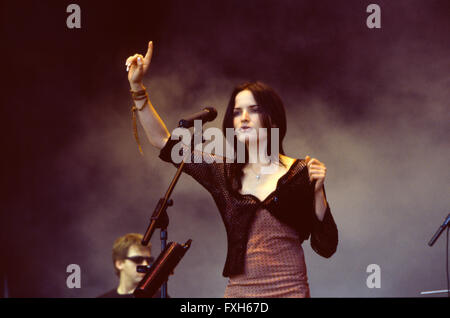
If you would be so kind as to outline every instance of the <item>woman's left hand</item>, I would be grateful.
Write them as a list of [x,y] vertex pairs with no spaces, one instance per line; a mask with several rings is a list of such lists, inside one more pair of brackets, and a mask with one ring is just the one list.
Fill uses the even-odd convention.
[[315,190],[316,192],[322,189],[325,180],[327,167],[324,164],[315,158],[311,158],[310,156],[306,156],[305,160],[307,165],[309,176],[311,182],[315,180],[316,180],[315,186]]

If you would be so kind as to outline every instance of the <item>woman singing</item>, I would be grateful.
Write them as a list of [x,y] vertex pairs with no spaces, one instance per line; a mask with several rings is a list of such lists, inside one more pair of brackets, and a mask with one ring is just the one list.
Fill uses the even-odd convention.
[[[283,103],[273,89],[259,82],[241,84],[232,92],[223,122],[223,132],[233,127],[235,139],[234,147],[236,156],[238,142],[245,144],[244,162],[220,160],[214,155],[194,151],[192,155],[215,160],[192,160],[185,164],[184,170],[202,185],[213,196],[226,228],[228,247],[223,275],[229,278],[224,297],[309,297],[310,293],[302,245],[303,241],[311,238],[312,249],[320,255],[328,258],[336,251],[338,240],[337,228],[330,211],[324,188],[326,166],[316,158],[295,159],[284,155],[282,144],[286,131],[286,117]],[[150,42],[145,57],[139,54],[129,57],[126,62],[131,91],[134,102],[133,113],[138,113],[140,121],[151,144],[161,150],[160,158],[168,162],[173,162],[171,156],[172,148],[180,141],[171,139],[168,130],[151,103],[142,82],[150,64],[154,44]],[[272,129],[278,129],[278,140],[273,144]],[[275,161],[273,153],[277,154]]]

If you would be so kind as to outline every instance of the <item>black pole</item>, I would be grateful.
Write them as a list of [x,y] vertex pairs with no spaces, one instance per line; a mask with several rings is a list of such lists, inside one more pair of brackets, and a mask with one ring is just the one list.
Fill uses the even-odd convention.
[[438,229],[432,238],[429,242],[428,244],[429,246],[433,246],[436,241],[440,236],[445,229],[445,228],[449,226],[450,222],[450,212],[445,219],[443,223]]
[[[166,245],[168,236],[167,229],[161,229],[160,235],[161,243],[161,251],[163,251],[166,249]],[[168,285],[167,281],[165,281],[162,286],[161,289],[161,298],[167,298],[167,291]]]
[[[169,219],[166,211],[167,207],[173,205],[173,202],[170,198],[174,188],[183,171],[186,162],[182,160],[173,179],[166,192],[164,198],[160,199],[153,213],[149,224],[141,242],[142,245],[147,246],[156,228],[160,228],[161,249],[162,253],[165,250],[168,236],[167,228],[169,223]],[[202,126],[200,126],[199,132],[194,126],[194,137],[191,141],[191,147],[189,154],[191,157],[196,145],[195,143],[197,139],[195,136],[200,136],[199,141],[201,143],[205,142],[202,136]],[[161,288],[161,298],[167,298],[167,281],[165,281]],[[211,120],[217,116],[217,111],[214,116]],[[190,243],[187,246],[189,249]],[[181,127],[181,120],[180,125]]]
[[[147,246],[156,228],[158,228],[158,223],[161,217],[167,217],[166,209],[173,204],[173,201],[169,199],[172,192],[181,174],[184,167],[184,161],[182,161],[168,189],[165,194],[164,198],[160,199],[152,215],[150,223],[145,233],[141,245]],[[159,228],[164,228],[163,226]],[[168,224],[168,219],[167,222]]]

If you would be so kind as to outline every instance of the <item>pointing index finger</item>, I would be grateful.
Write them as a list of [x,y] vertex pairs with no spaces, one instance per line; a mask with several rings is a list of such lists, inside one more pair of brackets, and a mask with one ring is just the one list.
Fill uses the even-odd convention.
[[148,49],[146,54],[144,58],[144,64],[148,65],[150,62],[152,57],[153,47],[153,43],[151,40],[148,45]]

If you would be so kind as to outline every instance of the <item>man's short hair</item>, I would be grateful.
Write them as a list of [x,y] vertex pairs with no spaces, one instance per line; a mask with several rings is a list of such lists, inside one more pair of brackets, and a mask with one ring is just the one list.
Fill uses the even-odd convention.
[[112,260],[116,275],[119,276],[121,272],[116,268],[115,264],[116,260],[124,260],[128,255],[129,248],[134,245],[135,245],[142,249],[148,249],[149,252],[151,252],[151,242],[146,246],[142,246],[141,242],[143,238],[143,235],[136,233],[129,233],[116,239],[113,245],[112,254]]

